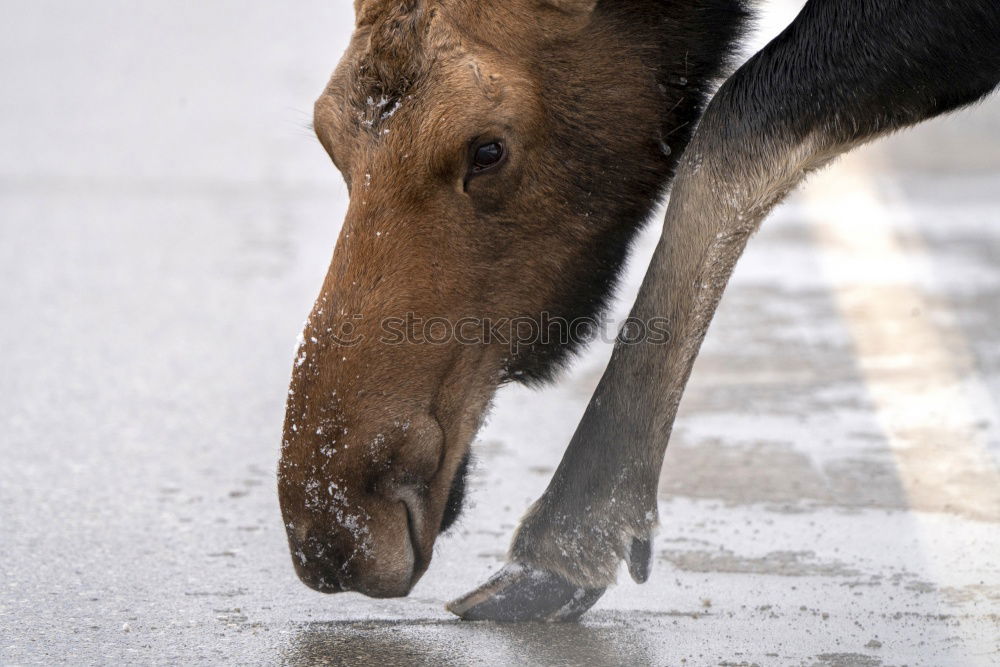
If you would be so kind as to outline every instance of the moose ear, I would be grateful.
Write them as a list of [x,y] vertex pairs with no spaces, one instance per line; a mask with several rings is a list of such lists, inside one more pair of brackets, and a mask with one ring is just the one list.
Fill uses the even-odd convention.
[[586,16],[591,14],[598,0],[541,0],[542,4],[551,7],[568,15],[581,16]]

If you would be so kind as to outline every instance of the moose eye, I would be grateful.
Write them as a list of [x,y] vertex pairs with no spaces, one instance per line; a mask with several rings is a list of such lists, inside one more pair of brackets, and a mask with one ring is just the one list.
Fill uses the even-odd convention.
[[472,169],[474,173],[482,172],[497,166],[502,162],[505,156],[505,152],[503,144],[499,142],[491,142],[479,146],[474,150]]

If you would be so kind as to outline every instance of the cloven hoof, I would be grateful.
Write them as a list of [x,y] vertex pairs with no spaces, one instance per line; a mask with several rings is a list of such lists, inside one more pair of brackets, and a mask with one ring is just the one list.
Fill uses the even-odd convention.
[[447,605],[447,609],[464,620],[471,621],[489,620],[503,622],[537,621],[556,622],[574,621],[594,605],[607,588],[585,589],[569,582],[560,576],[550,572],[518,563],[511,563],[506,565],[479,588]]

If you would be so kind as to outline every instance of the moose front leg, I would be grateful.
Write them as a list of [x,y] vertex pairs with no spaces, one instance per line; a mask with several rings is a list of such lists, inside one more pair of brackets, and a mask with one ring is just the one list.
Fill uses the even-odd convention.
[[634,579],[643,582],[649,574],[659,474],[676,411],[694,361],[732,271],[748,239],[768,212],[810,171],[864,141],[977,100],[996,87],[1000,74],[1000,49],[995,48],[1000,12],[992,2],[941,3],[929,0],[861,3],[850,0],[810,0],[791,26],[729,79],[711,102],[679,166],[660,241],[630,317],[641,322],[666,317],[672,336],[666,345],[618,343],[608,367],[547,490],[525,516],[510,550],[511,564],[477,590],[448,607],[464,619],[526,620],[533,619],[565,620],[578,617],[615,581],[618,565],[624,558]]
[[615,581],[618,565],[624,559],[633,578],[642,584],[650,574],[652,532],[657,523],[657,487],[666,447],[679,402],[701,343],[736,262],[760,220],[790,187],[823,158],[817,142],[783,146],[775,136],[750,142],[732,138],[734,118],[724,89],[709,108],[680,166],[659,243],[630,316],[631,327],[666,320],[669,340],[629,343],[635,332],[620,336],[607,369],[547,490],[528,512],[516,534],[510,552],[511,564],[479,589],[448,606],[451,611],[466,619],[523,620],[530,619],[568,620],[580,616]]

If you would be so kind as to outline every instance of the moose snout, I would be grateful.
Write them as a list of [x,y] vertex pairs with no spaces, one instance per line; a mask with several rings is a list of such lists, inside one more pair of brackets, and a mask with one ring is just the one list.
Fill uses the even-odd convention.
[[320,554],[320,550],[303,545],[290,544],[295,572],[302,582],[314,590],[323,593],[336,593],[349,590],[345,585],[343,579],[342,562]]
[[407,509],[402,503],[385,503],[384,507],[377,508],[377,521],[370,510],[366,521],[360,518],[344,520],[340,517],[317,517],[309,524],[289,527],[288,536],[293,565],[301,581],[311,588],[322,593],[356,592],[375,598],[401,597],[407,595],[419,577]]

